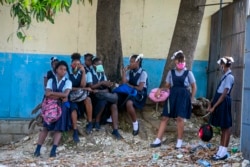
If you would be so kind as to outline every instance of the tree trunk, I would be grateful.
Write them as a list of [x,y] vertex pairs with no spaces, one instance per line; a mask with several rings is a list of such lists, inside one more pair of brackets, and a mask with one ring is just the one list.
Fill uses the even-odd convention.
[[197,43],[201,24],[204,12],[204,6],[200,7],[197,6],[201,5],[205,5],[206,4],[206,0],[181,0],[177,19],[174,32],[167,59],[166,63],[164,67],[164,70],[160,86],[165,86],[165,81],[168,71],[172,69],[174,67],[174,63],[175,62],[171,61],[171,57],[175,51],[179,50],[183,50],[183,51],[185,55],[187,67],[188,69],[192,69],[192,64]]
[[120,70],[122,63],[122,48],[121,44],[120,25],[120,5],[121,1],[119,0],[98,0],[97,8],[96,21],[96,38],[97,44],[96,42],[97,56],[102,59],[105,70],[107,77],[110,81],[115,81],[117,82],[121,80]]

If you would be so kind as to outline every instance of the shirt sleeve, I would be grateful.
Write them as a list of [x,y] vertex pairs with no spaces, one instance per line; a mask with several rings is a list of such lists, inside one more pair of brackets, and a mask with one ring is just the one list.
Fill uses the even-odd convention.
[[89,83],[93,83],[93,81],[92,77],[91,72],[87,72],[86,77],[86,83],[88,84]]
[[71,91],[72,87],[72,82],[71,81],[67,79],[65,83],[65,85],[63,91],[68,90],[66,89],[70,89]]
[[234,77],[232,75],[228,75],[225,79],[224,89],[227,88],[230,90],[231,89],[234,82]]
[[167,75],[165,82],[166,80],[166,84],[167,83],[171,84],[172,77],[171,70],[170,70]]
[[141,75],[139,79],[139,83],[144,82],[142,83],[146,83],[148,75],[147,77],[147,75],[146,71],[142,71]]
[[196,82],[195,78],[192,71],[189,71],[188,76],[188,80],[190,84],[192,84]]
[[51,89],[52,91],[52,79],[49,79],[47,82],[46,89]]

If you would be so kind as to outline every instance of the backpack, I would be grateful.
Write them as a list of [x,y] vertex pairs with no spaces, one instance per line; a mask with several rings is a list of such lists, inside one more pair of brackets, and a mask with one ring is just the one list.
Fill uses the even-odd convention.
[[198,134],[201,140],[207,142],[211,140],[213,136],[213,129],[211,125],[209,124],[205,124],[201,126],[198,132]]
[[46,98],[45,97],[42,103],[41,114],[43,118],[43,119],[47,124],[51,124],[51,123],[55,122],[61,117],[62,111],[61,107],[58,104],[58,100]]
[[[62,111],[60,103],[60,100],[57,100],[48,98],[44,98],[43,102],[42,103],[41,114],[43,118],[44,121],[48,124],[50,124],[57,121],[61,116],[62,115]],[[52,90],[56,92],[61,92],[64,86],[67,79],[62,81],[57,90],[56,78],[52,78]]]

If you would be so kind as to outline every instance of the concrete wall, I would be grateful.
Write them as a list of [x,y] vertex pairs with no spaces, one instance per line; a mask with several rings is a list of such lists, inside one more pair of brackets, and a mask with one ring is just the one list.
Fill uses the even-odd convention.
[[[31,118],[30,111],[35,105],[41,101],[43,94],[43,76],[50,67],[49,58],[53,55],[70,62],[69,55],[74,52],[78,52],[82,53],[87,52],[95,53],[96,47],[96,37],[95,33],[96,27],[96,12],[97,0],[93,0],[92,6],[86,2],[84,6],[74,4],[71,9],[69,14],[65,13],[61,13],[56,16],[55,24],[33,22],[30,28],[26,33],[28,36],[27,40],[23,43],[16,38],[15,32],[17,28],[16,21],[9,17],[10,9],[8,5],[0,6],[0,18],[1,22],[0,29],[0,101],[1,106],[0,111],[0,118],[6,119],[9,118]],[[159,86],[163,68],[165,63],[165,59],[169,49],[177,15],[180,1],[176,0],[122,0],[121,9],[121,33],[124,58],[124,64],[128,61],[127,57],[134,53],[144,53],[145,57],[143,66],[149,75],[149,89]],[[197,80],[198,88],[197,97],[202,96],[206,96],[206,70],[208,57],[210,24],[210,15],[219,9],[219,6],[206,7],[204,18],[202,22],[199,38],[194,60],[193,71]],[[207,3],[218,3],[217,0],[207,0]],[[7,37],[10,37],[8,42]]]

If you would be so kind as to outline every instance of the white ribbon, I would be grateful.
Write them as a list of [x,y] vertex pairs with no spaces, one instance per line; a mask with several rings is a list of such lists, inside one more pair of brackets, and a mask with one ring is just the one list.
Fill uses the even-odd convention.
[[171,58],[171,60],[174,60],[177,54],[182,53],[184,52],[182,50],[178,50],[180,51],[175,52]]

